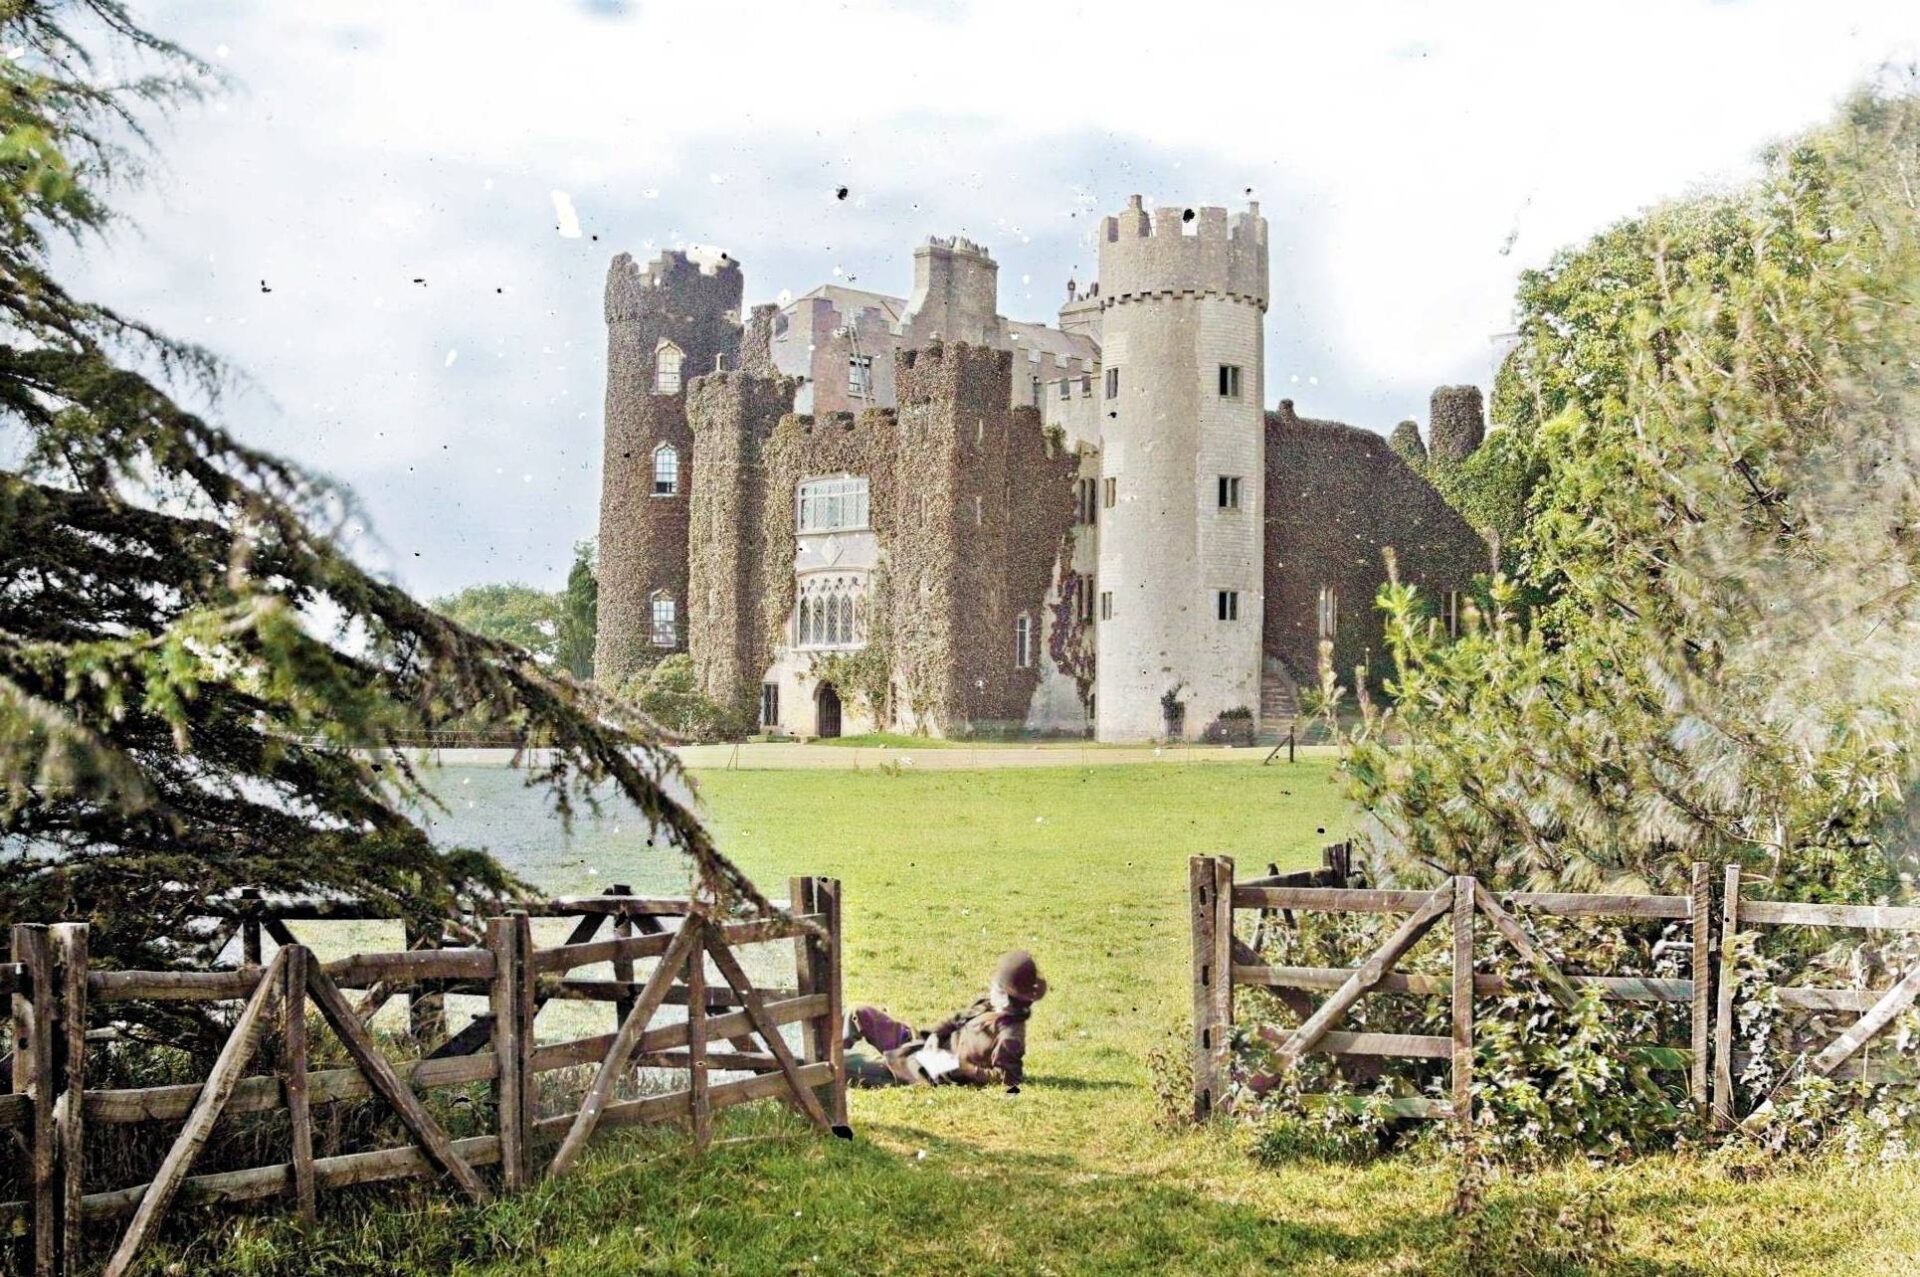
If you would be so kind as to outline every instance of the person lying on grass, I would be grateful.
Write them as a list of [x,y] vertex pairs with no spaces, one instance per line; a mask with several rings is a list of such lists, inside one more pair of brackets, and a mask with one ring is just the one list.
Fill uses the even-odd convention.
[[1005,1086],[1009,1093],[1017,1093],[1022,1082],[1026,1028],[1033,1004],[1045,996],[1048,987],[1029,952],[1013,951],[1002,956],[983,996],[931,1029],[918,1031],[891,1016],[884,1008],[864,1004],[848,1013],[843,1038],[845,1048],[864,1041],[881,1053],[879,1063],[859,1056],[848,1059],[849,1077],[857,1084],[882,1086],[895,1084]]

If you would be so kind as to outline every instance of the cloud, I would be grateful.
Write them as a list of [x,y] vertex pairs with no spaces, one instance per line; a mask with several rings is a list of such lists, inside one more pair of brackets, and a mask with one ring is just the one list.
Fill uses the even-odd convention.
[[225,410],[245,435],[336,476],[358,490],[376,525],[363,553],[427,593],[503,577],[556,585],[597,514],[605,264],[615,251],[713,244],[744,261],[750,301],[823,283],[838,266],[859,285],[905,293],[914,244],[929,233],[963,233],[989,244],[1001,264],[1002,309],[1018,318],[1049,319],[1069,277],[1092,278],[1091,228],[1128,196],[1239,206],[1250,189],[1273,224],[1269,386],[1296,387],[1302,410],[1380,428],[1423,409],[1431,385],[1488,378],[1488,335],[1505,326],[1517,272],[1640,205],[1740,171],[1758,144],[1817,119],[1880,59],[1914,52],[1914,20],[1903,5],[1390,6],[1201,5],[1170,22],[1165,4],[796,5],[587,3],[533,10],[492,0],[263,6],[240,0],[175,0],[146,14],[156,27],[217,60],[244,88],[161,129],[160,178],[125,202],[133,230],[71,262],[69,276],[84,291],[222,351],[255,379]]

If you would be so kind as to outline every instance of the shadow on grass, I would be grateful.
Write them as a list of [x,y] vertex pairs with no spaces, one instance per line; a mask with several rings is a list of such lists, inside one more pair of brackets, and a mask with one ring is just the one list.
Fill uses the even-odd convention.
[[[455,1206],[444,1193],[371,1190],[330,1195],[320,1227],[304,1236],[280,1213],[207,1228],[208,1217],[184,1218],[150,1271],[215,1271],[253,1277],[356,1275],[686,1273],[885,1273],[921,1270],[1072,1274],[1309,1273],[1533,1274],[1542,1277],[1616,1273],[1647,1277],[1694,1277],[1723,1270],[1685,1244],[1622,1256],[1574,1247],[1575,1259],[1531,1244],[1532,1231],[1555,1216],[1558,1189],[1548,1182],[1511,1181],[1489,1202],[1479,1235],[1493,1244],[1470,1249],[1447,1207],[1446,1177],[1433,1166],[1379,1164],[1366,1168],[1302,1162],[1270,1172],[1254,1168],[1225,1146],[1198,1137],[1177,1147],[1177,1165],[1112,1170],[1063,1152],[992,1149],[912,1126],[868,1123],[855,1143],[816,1138],[785,1112],[769,1112],[724,1124],[730,1140],[697,1157],[674,1130],[621,1133],[594,1150],[574,1175],[480,1209]],[[1705,1177],[1631,1186],[1616,1195],[1615,1212],[1672,1221],[1726,1206],[1725,1182]],[[1816,1272],[1846,1244],[1842,1235],[1797,1237],[1792,1261]],[[1746,1271],[1774,1271],[1768,1254],[1741,1255]]]

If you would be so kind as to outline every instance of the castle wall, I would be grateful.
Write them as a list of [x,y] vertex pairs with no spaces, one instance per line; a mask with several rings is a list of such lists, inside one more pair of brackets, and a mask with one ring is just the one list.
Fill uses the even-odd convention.
[[[676,252],[667,252],[643,269],[625,252],[611,262],[605,293],[608,347],[599,550],[600,609],[596,651],[596,676],[614,683],[687,643],[688,504],[695,480],[691,436],[686,423],[684,387],[696,374],[737,358],[742,334],[738,316],[743,284],[737,262],[707,268]],[[682,391],[656,394],[656,352],[662,339],[673,342],[683,352]],[[654,450],[664,442],[678,451],[679,481],[673,495],[653,494]],[[652,600],[658,593],[675,600],[676,641],[667,647],[653,643]]]
[[1395,547],[1403,580],[1413,584],[1438,608],[1447,590],[1466,590],[1487,565],[1487,545],[1423,478],[1413,471],[1379,434],[1339,423],[1298,417],[1290,400],[1282,400],[1278,411],[1267,416],[1264,651],[1285,661],[1296,678],[1309,685],[1317,680],[1321,588],[1330,585],[1337,593],[1338,619],[1333,656],[1336,672],[1350,685],[1355,665],[1366,662],[1374,678],[1384,675],[1383,625],[1374,601],[1385,578],[1383,547]]

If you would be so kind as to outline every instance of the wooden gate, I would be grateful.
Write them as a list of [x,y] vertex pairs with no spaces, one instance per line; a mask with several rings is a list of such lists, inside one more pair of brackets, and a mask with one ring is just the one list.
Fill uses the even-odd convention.
[[[1470,1124],[1475,997],[1509,991],[1505,978],[1475,971],[1474,927],[1481,920],[1530,967],[1553,998],[1568,1005],[1590,986],[1603,1000],[1689,1003],[1691,1032],[1689,1044],[1645,1044],[1635,1049],[1648,1067],[1687,1069],[1694,1097],[1705,1102],[1708,1082],[1710,939],[1710,883],[1707,865],[1694,865],[1690,894],[1640,896],[1572,893],[1491,893],[1470,876],[1455,876],[1433,890],[1366,889],[1299,884],[1294,874],[1235,884],[1228,858],[1195,857],[1191,866],[1194,932],[1194,1113],[1203,1120],[1215,1111],[1236,1079],[1256,1093],[1270,1089],[1307,1054],[1446,1060],[1450,1069],[1447,1100],[1419,1096],[1394,1099],[1385,1105],[1396,1117],[1452,1119],[1464,1128]],[[1663,919],[1689,922],[1691,966],[1688,979],[1561,972],[1547,959],[1521,919],[1529,914]],[[1357,968],[1274,966],[1234,934],[1235,910],[1270,912],[1333,912],[1407,915],[1398,928]],[[1260,1033],[1276,1050],[1277,1071],[1236,1078],[1229,1050],[1235,990],[1246,986],[1281,991],[1327,990],[1328,997],[1316,1006],[1301,993],[1287,999],[1303,1018],[1290,1033],[1265,1026]],[[1341,1032],[1337,1024],[1371,991],[1450,998],[1452,1014],[1449,1035]],[[1451,964],[1446,977],[1399,973],[1395,968],[1444,917],[1451,923]]]
[[[789,917],[741,922],[714,917],[693,901],[612,894],[518,903],[522,910],[484,922],[484,944],[447,943],[476,933],[470,920],[410,937],[407,952],[360,954],[322,964],[288,927],[289,920],[367,917],[353,904],[238,901],[233,915],[244,963],[237,971],[90,971],[85,925],[14,926],[12,962],[0,963],[0,991],[12,1019],[10,1091],[0,1092],[0,1138],[23,1151],[24,1201],[0,1201],[0,1236],[27,1234],[36,1277],[80,1272],[105,1223],[130,1218],[106,1265],[111,1277],[127,1272],[174,1205],[283,1199],[311,1219],[320,1190],[393,1178],[436,1176],[470,1202],[488,1199],[483,1169],[497,1165],[500,1189],[523,1189],[545,1169],[544,1147],[560,1144],[555,1170],[567,1169],[597,1129],[634,1123],[685,1122],[704,1145],[716,1110],[759,1098],[783,1098],[821,1128],[848,1137],[841,1052],[840,891],[833,879],[795,878]],[[115,1003],[156,1000],[238,1004],[226,1041],[204,1081],[111,1090],[88,1084],[89,1026],[110,1035]],[[117,1124],[180,1124],[149,1183],[106,1189],[87,1182],[88,1146]],[[287,1112],[287,1160],[276,1165],[198,1171],[222,1116]],[[364,1099],[396,1118],[408,1141],[400,1147],[316,1155],[314,1109]],[[613,1034],[542,1042],[534,1030],[542,1006],[581,1002],[613,1005],[618,1026]],[[488,1086],[492,1107],[441,1108],[495,1118],[492,1130],[454,1139],[417,1091]],[[793,947],[795,988],[757,988],[737,954],[739,947],[778,942]],[[549,1074],[598,1063],[579,1112],[541,1114],[540,1095],[556,1091]],[[686,1088],[619,1100],[617,1087],[637,1069],[686,1073]],[[407,1035],[377,1038],[368,1022],[395,996],[410,998]],[[534,944],[530,916],[576,919],[565,942],[545,949]],[[314,1029],[333,1033],[350,1066],[312,1070]],[[444,1032],[448,997],[485,1006],[458,1034]],[[270,1075],[248,1076],[269,1033],[279,1035],[278,1065]],[[410,1037],[421,1058],[395,1061],[393,1051]],[[686,1005],[683,1021],[659,1022],[666,1004]],[[635,964],[658,958],[658,969],[636,981]],[[781,1037],[788,1024],[801,1032],[797,1050]],[[612,978],[573,974],[597,964]],[[746,1076],[715,1083],[709,1071]]]

